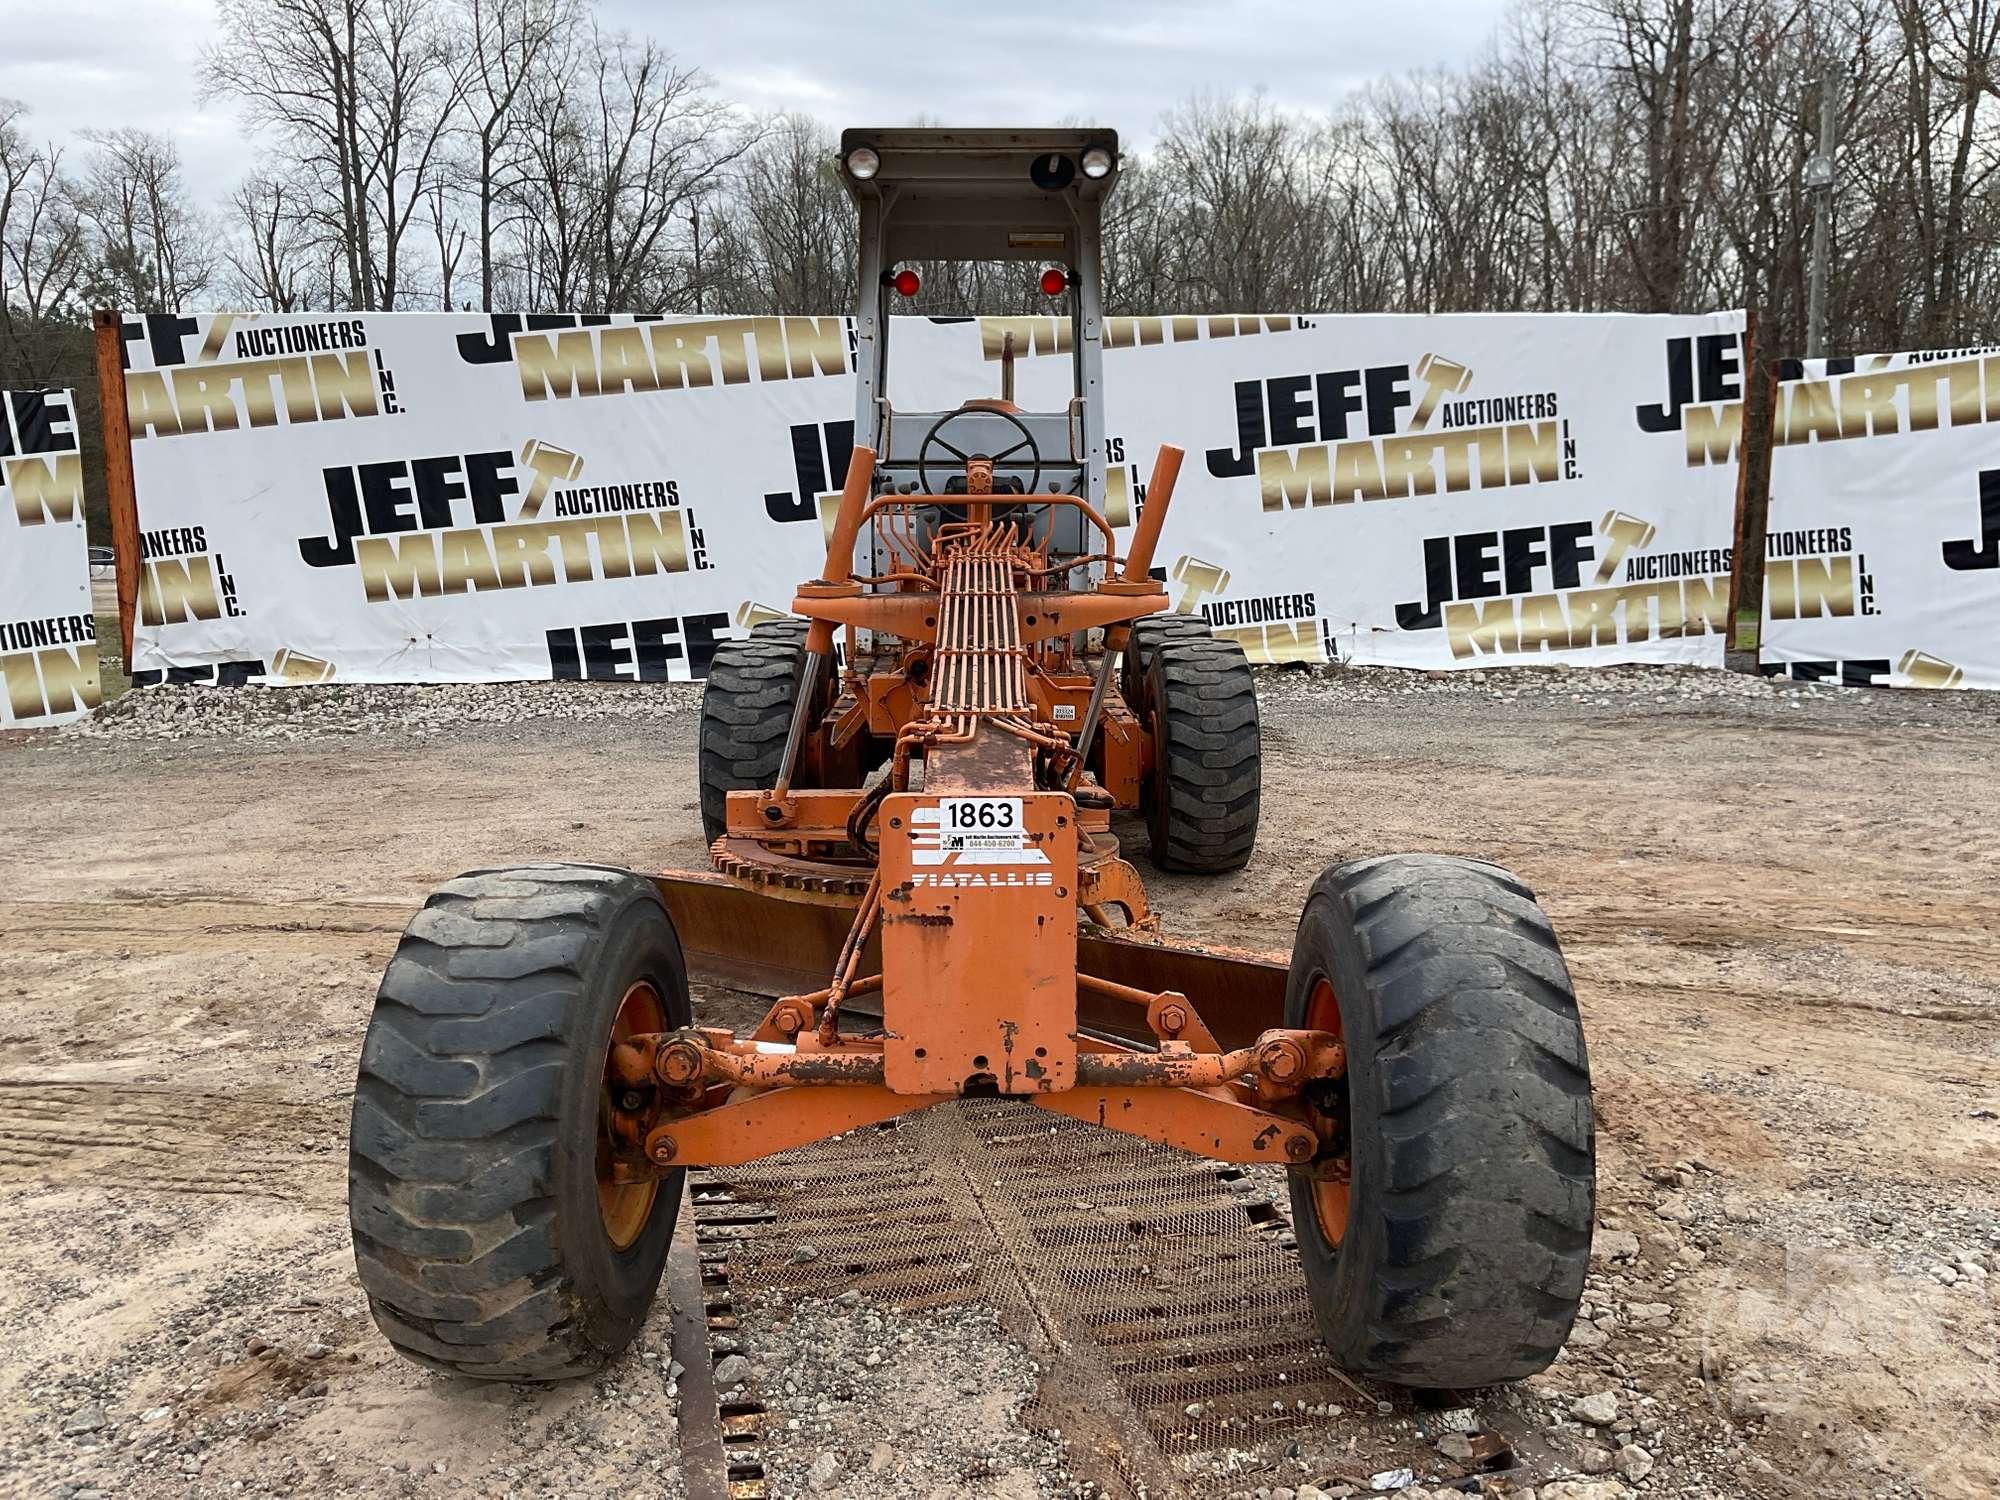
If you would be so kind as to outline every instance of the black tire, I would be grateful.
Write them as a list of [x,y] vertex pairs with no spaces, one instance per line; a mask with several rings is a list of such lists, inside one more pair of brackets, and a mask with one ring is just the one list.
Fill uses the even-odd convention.
[[596,1159],[599,1111],[612,1021],[636,981],[651,981],[669,1028],[691,1023],[686,973],[678,938],[650,880],[624,871],[574,864],[471,872],[441,886],[409,925],[382,981],[365,1039],[349,1135],[350,1216],[357,1268],[378,1327],[402,1355],[434,1369],[479,1378],[542,1382],[590,1373],[623,1348],[640,1329],[654,1298],[678,1215],[684,1173],[664,1173],[650,1203],[636,1199],[628,1247],[615,1246],[599,1208]]
[[804,671],[807,622],[797,618],[756,625],[747,637],[720,642],[711,661],[702,698],[698,754],[699,798],[705,840],[712,844],[725,830],[726,797],[730,791],[767,789],[775,784]]
[[1259,818],[1261,745],[1255,680],[1239,643],[1229,640],[1209,638],[1162,640],[1151,652],[1144,696],[1153,743],[1154,769],[1142,797],[1154,863],[1170,870],[1217,874],[1243,867],[1254,849]]
[[1309,1099],[1335,1121],[1352,1157],[1346,1222],[1337,1247],[1327,1242],[1310,1170],[1290,1170],[1294,1226],[1318,1327],[1335,1360],[1349,1370],[1405,1386],[1459,1389],[1522,1379],[1548,1367],[1568,1337],[1584,1287],[1594,1222],[1594,1127],[1587,1055],[1572,984],[1551,926],[1528,888],[1497,865],[1446,856],[1401,855],[1332,866],[1314,885],[1300,923],[1287,987],[1286,1025],[1306,1027],[1320,979],[1330,981],[1347,1054],[1346,1079],[1315,1087]]
[[1200,616],[1171,613],[1162,613],[1142,617],[1132,622],[1120,664],[1120,690],[1131,712],[1146,725],[1146,677],[1152,656],[1160,645],[1168,641],[1209,639],[1212,632]]

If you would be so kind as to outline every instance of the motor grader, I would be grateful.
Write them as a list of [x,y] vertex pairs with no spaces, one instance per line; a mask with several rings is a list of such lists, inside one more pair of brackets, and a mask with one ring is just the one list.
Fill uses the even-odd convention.
[[[380,1330],[409,1358],[458,1375],[535,1382],[592,1371],[629,1343],[655,1297],[690,1167],[725,1168],[954,1099],[1000,1095],[1212,1159],[1287,1171],[1299,1254],[1320,1335],[1341,1367],[1402,1385],[1462,1389],[1542,1370],[1565,1341],[1581,1295],[1593,1223],[1593,1121],[1580,1019],[1556,938],[1528,888],[1495,864],[1431,854],[1333,863],[1309,888],[1289,962],[1164,938],[1118,835],[1140,813],[1154,865],[1227,872],[1252,857],[1261,795],[1256,686],[1240,647],[1173,613],[1151,564],[1177,489],[1179,450],[1161,449],[1137,519],[1123,538],[1105,515],[1100,219],[1120,166],[1109,130],[847,131],[837,168],[860,213],[856,439],[818,577],[799,586],[791,612],[717,651],[702,701],[698,776],[710,871],[652,873],[545,863],[475,871],[443,885],[411,922],[383,979],[363,1050],[351,1131],[350,1204],[357,1265]],[[1069,320],[1072,400],[1053,412],[1018,407],[1003,346],[1001,391],[938,410],[899,410],[888,398],[889,297],[917,291],[916,264],[992,261],[1034,283]],[[696,1022],[689,971],[770,997],[749,1034]],[[1343,747],[1328,739],[1319,782],[1291,795],[1339,803]]]

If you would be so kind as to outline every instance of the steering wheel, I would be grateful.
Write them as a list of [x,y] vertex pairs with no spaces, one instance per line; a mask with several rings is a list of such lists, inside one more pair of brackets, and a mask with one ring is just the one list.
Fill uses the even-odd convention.
[[1020,432],[1023,440],[988,458],[996,466],[1025,447],[1032,456],[1032,473],[1025,485],[1026,493],[1033,494],[1037,488],[1042,471],[1042,457],[1031,430],[1013,413],[990,406],[968,404],[942,416],[929,428],[920,445],[918,461],[919,480],[926,493],[938,493],[931,484],[927,460],[933,446],[939,447],[963,464],[980,455],[969,455],[940,437],[941,430],[952,421],[973,414],[991,415],[1002,418]]

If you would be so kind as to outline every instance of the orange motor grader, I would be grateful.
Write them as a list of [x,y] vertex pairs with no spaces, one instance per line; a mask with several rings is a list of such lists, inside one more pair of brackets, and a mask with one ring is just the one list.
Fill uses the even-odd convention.
[[[1287,1171],[1302,1267],[1322,1338],[1343,1367],[1405,1385],[1461,1389],[1542,1370],[1565,1341],[1581,1295],[1593,1223],[1593,1127],[1585,1050],[1570,980],[1551,928],[1527,888],[1494,864],[1429,854],[1333,864],[1310,888],[1289,963],[1162,939],[1114,830],[1119,813],[1143,812],[1155,864],[1229,871],[1252,855],[1260,794],[1256,686],[1240,649],[1166,607],[1150,564],[1176,488],[1180,451],[1163,447],[1128,542],[1104,515],[1099,218],[1120,164],[1110,131],[847,131],[838,167],[861,215],[857,435],[819,577],[799,587],[792,614],[720,649],[704,690],[698,768],[711,871],[645,875],[602,866],[537,864],[472,872],[442,886],[411,923],[384,977],[363,1050],[351,1131],[350,1203],[357,1264],[380,1329],[409,1358],[463,1376],[540,1381],[594,1370],[633,1338],[656,1293],[690,1166],[728,1167],[963,1096],[1004,1096],[1214,1159]],[[916,290],[907,263],[958,259],[1038,268],[1042,292],[1068,302],[1073,396],[1063,410],[1030,413],[1003,397],[905,413],[889,403],[887,292]],[[689,971],[772,997],[750,1034],[695,1024]]]

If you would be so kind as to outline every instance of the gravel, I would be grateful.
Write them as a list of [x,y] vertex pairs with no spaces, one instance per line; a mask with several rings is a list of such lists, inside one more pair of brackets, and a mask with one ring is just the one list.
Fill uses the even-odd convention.
[[974,1304],[914,1313],[858,1301],[852,1307],[836,1300],[795,1301],[775,1293],[741,1304],[740,1355],[752,1368],[751,1385],[776,1416],[763,1450],[773,1496],[809,1493],[922,1500],[1035,1500],[1088,1493],[1070,1473],[1059,1433],[1030,1430],[1022,1411],[1035,1392],[1039,1371],[1021,1343],[1008,1335],[994,1309]]
[[700,683],[626,684],[556,682],[496,682],[468,684],[380,685],[329,685],[288,688],[163,685],[129,692],[60,732],[84,739],[165,740],[224,738],[239,741],[292,741],[390,733],[400,739],[426,738],[471,726],[668,720],[697,710],[702,688]]
[[[58,733],[81,739],[291,741],[366,735],[425,738],[471,726],[668,720],[698,710],[701,683],[626,684],[559,682],[497,682],[468,684],[328,685],[289,688],[164,685],[129,692]],[[1259,695],[1273,708],[1321,706],[1326,700],[1419,707],[1436,700],[1483,701],[1510,712],[1685,711],[1692,704],[1783,714],[1815,706],[1871,716],[1901,726],[1940,727],[1964,716],[2000,712],[2000,698],[1990,694],[1844,688],[1693,667],[1624,666],[1588,669],[1537,667],[1446,672],[1334,665],[1260,670]]]

